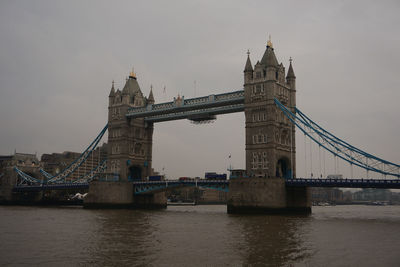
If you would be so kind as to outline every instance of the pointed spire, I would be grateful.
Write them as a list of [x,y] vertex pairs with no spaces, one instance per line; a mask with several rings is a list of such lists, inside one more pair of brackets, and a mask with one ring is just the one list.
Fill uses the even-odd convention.
[[292,63],[292,58],[290,57],[289,61],[290,63],[288,71],[286,78],[296,78],[296,77],[293,70]]
[[244,72],[252,72],[253,70],[250,58],[249,56],[250,54],[249,49],[247,52],[248,57],[247,55],[247,59],[245,67]]
[[148,99],[148,104],[154,104],[155,102],[152,89],[153,88],[151,84],[151,88]]
[[114,80],[112,82],[112,87],[110,92],[109,97],[114,97],[115,95]]
[[278,66],[278,62],[275,55],[273,45],[271,40],[271,36],[269,36],[269,41],[268,39],[266,50],[262,58],[261,63],[262,64],[267,67],[271,66],[276,67]]

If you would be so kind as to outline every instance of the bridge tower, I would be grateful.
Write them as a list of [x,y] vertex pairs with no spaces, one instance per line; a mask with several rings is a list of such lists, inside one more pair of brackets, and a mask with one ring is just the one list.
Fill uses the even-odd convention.
[[294,111],[296,104],[296,96],[295,77],[291,61],[290,62],[289,69],[285,80],[285,69],[282,63],[278,64],[272,43],[269,39],[265,52],[261,60],[256,63],[253,69],[250,59],[249,51],[244,71],[245,111],[246,137],[246,168],[248,176],[253,177],[279,177],[288,178],[295,177],[295,126],[290,122],[279,108],[274,103],[274,98],[278,98],[280,102],[289,107]]
[[154,98],[152,88],[148,97],[144,97],[137,80],[136,74],[132,71],[127,79],[122,91],[114,89],[114,81],[109,95],[108,116],[108,150],[107,173],[111,173],[119,175],[119,181],[113,181],[97,180],[90,183],[88,196],[84,199],[84,208],[118,208],[122,207],[127,208],[165,208],[167,200],[164,192],[151,193],[139,195],[134,195],[134,184],[130,181],[142,179],[153,174],[152,165],[152,149],[153,123],[146,123],[143,118],[130,118],[126,117],[129,108],[139,108],[148,109],[150,105],[154,105]]
[[144,97],[137,80],[136,74],[132,71],[127,79],[124,87],[122,91],[119,90],[115,91],[113,82],[109,97],[108,132],[109,130],[108,141],[108,173],[118,173],[121,181],[136,180],[141,179],[152,174],[152,146],[153,124],[144,122],[144,118],[128,119],[125,115],[130,107],[141,107],[146,108],[146,106],[154,104],[154,100],[152,88],[148,98]]
[[271,40],[269,40],[264,54],[261,61],[257,61],[253,69],[250,59],[249,51],[244,71],[245,116],[246,134],[246,170],[248,178],[244,177],[230,180],[227,208],[228,213],[290,213],[294,212],[307,213],[311,212],[310,190],[305,187],[287,187],[285,179],[296,177],[296,166],[295,157],[296,153],[295,140],[295,127],[274,103],[275,98],[295,112],[296,100],[296,78],[291,61],[285,78],[285,69],[282,63],[278,63]]

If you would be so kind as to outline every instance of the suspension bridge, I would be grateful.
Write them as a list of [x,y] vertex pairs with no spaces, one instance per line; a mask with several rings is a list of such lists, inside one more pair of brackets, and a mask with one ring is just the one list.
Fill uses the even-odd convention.
[[[286,185],[291,186],[359,188],[383,188],[400,189],[400,165],[392,163],[370,154],[349,144],[326,130],[312,120],[296,107],[294,114],[275,97],[274,102],[289,120],[309,138],[314,143],[334,156],[339,158],[349,164],[365,170],[367,176],[363,178],[317,178],[305,177],[301,178],[289,177],[285,178]],[[110,181],[119,181],[118,173],[111,174],[112,179],[102,176],[107,168],[107,160],[102,161],[90,171],[73,180],[67,181],[68,177],[75,172],[84,164],[96,148],[107,130],[107,124],[78,158],[58,174],[52,175],[40,168],[41,178],[33,177],[23,172],[15,166],[14,169],[19,178],[14,188],[15,192],[74,189],[87,189],[92,179],[104,179]],[[219,180],[193,179],[191,180],[133,181],[135,188],[135,194],[140,194],[158,191],[181,186],[191,186],[207,188],[229,192],[229,180]],[[169,120],[177,116],[187,118],[193,113],[185,114],[186,110],[182,108],[177,111],[171,103],[159,104],[164,107],[154,112],[142,109],[137,110],[143,115],[150,116],[149,120]],[[225,99],[223,103],[230,111],[234,102],[237,109],[243,109],[244,90],[219,96]],[[214,108],[216,104],[207,103],[211,97],[189,99],[186,103],[203,103]],[[131,110],[126,116],[138,115]],[[370,173],[374,173],[375,177],[369,178]],[[187,111],[193,111],[193,107],[189,107]],[[385,178],[376,178],[383,175]],[[238,178],[232,175],[231,179]],[[220,105],[219,110],[223,110]],[[203,113],[205,111],[200,107]]]
[[[253,67],[249,52],[244,70],[244,89],[236,91],[187,99],[178,95],[173,101],[155,104],[152,88],[148,97],[144,97],[137,80],[136,74],[132,71],[122,90],[115,90],[113,82],[109,96],[108,123],[81,154],[61,172],[52,175],[41,168],[38,175],[31,175],[14,166],[14,171],[17,177],[13,190],[17,192],[75,189],[89,189],[87,203],[95,205],[119,205],[167,203],[159,193],[171,188],[190,186],[208,188],[228,192],[228,212],[246,212],[250,210],[294,210],[308,212],[312,211],[308,187],[381,188],[400,189],[400,165],[381,158],[362,150],[338,137],[317,123],[296,106],[296,80],[291,59],[287,73],[282,63],[278,63],[272,43],[268,41],[264,55]],[[215,120],[217,115],[236,112],[245,112],[246,150],[246,168],[239,176],[231,175],[229,180],[192,179],[184,180],[149,181],[145,178],[153,175],[152,162],[152,152],[154,123],[185,119],[197,124],[205,123]],[[295,128],[304,134],[305,145],[304,150],[305,169],[307,174],[307,158],[310,163],[310,174],[300,178],[296,171]],[[321,150],[323,154],[323,173],[325,174],[325,152],[333,156],[335,170],[339,170],[339,163],[348,165],[350,169],[350,177],[344,178],[339,175],[332,177],[322,175]],[[108,130],[108,151],[106,159],[99,159],[95,165],[92,154]],[[319,158],[319,170],[314,172],[312,150],[312,144],[318,148]],[[306,141],[310,144],[310,155],[307,156]],[[360,175],[360,171],[366,174],[354,178],[356,172]],[[89,158],[91,163],[91,169],[87,167]]]

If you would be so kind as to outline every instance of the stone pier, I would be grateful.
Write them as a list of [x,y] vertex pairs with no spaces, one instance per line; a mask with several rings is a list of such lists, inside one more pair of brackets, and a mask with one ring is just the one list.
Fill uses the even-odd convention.
[[167,204],[167,200],[164,192],[150,193],[148,194],[134,195],[134,187],[132,182],[116,182],[94,181],[89,184],[89,192],[87,196],[84,200],[84,207],[87,208],[144,208],[148,209],[157,208],[166,208]]
[[311,213],[311,205],[310,192],[308,188],[290,188],[285,186],[285,179],[281,178],[238,178],[236,179],[231,179],[229,189],[227,207],[227,212],[231,214],[255,213],[260,214],[287,214],[296,213],[307,214]]

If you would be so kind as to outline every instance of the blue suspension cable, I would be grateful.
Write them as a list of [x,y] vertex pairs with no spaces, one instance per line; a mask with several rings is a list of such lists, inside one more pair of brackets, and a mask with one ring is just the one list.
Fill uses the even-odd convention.
[[[379,173],[383,174],[390,175],[400,178],[400,175],[397,173],[379,169],[372,165],[368,165],[362,162],[358,159],[353,156],[348,154],[346,150],[352,150],[365,157],[366,155],[371,156],[375,160],[380,158],[378,158],[367,153],[366,152],[360,153],[361,150],[357,149],[331,134],[326,131],[319,126],[316,128],[315,123],[310,120],[308,121],[305,115],[303,116],[300,110],[296,108],[296,112],[300,114],[297,116],[280,103],[277,99],[274,99],[276,105],[280,108],[293,124],[294,124],[306,135],[312,140],[334,155],[342,159],[359,167]],[[302,127],[301,125],[312,130],[322,138],[326,144],[329,144],[332,148],[327,147],[326,145],[322,143],[317,140]],[[380,159],[384,164],[389,164],[395,167],[400,166],[396,164]],[[338,146],[342,146],[346,149],[344,150]]]

